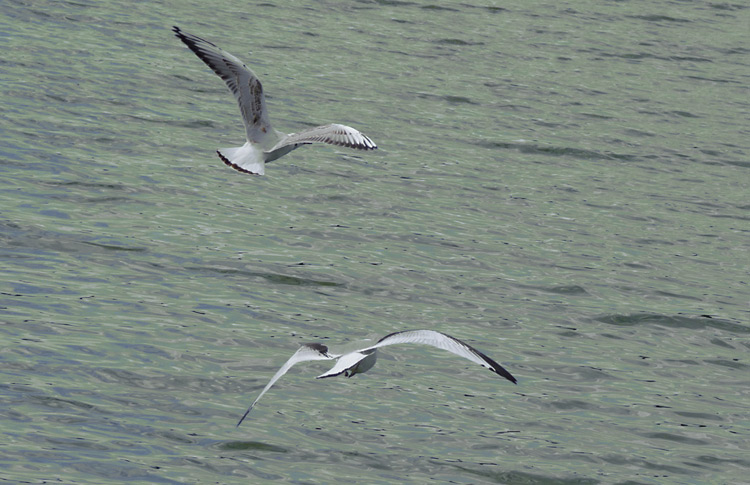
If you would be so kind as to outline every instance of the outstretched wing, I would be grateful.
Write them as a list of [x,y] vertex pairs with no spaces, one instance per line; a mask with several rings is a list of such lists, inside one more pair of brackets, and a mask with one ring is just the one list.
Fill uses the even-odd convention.
[[375,349],[386,346],[396,344],[423,344],[428,345],[451,352],[487,368],[515,384],[518,380],[499,364],[481,352],[462,341],[446,334],[431,330],[409,330],[390,334],[382,338],[374,346],[361,350],[360,352],[371,349]]
[[264,136],[272,131],[268,117],[261,83],[251,70],[237,58],[210,42],[195,35],[183,31],[178,27],[174,25],[173,30],[178,38],[218,75],[223,79],[237,100],[246,130],[247,140],[253,143],[261,142]]
[[296,147],[303,144],[320,143],[324,143],[362,150],[373,150],[377,148],[376,144],[368,137],[357,130],[349,126],[338,124],[329,124],[327,125],[319,126],[288,135],[281,140],[272,148],[267,153],[271,153],[277,150],[292,146]]
[[300,362],[316,360],[330,360],[339,356],[329,354],[327,346],[317,343],[308,343],[301,346],[276,373],[271,379],[255,400],[247,410],[237,424],[237,428],[259,400],[291,367]]

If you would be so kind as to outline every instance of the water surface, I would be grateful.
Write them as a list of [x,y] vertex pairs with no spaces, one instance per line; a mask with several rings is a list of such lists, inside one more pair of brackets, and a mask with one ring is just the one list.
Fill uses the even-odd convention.
[[[453,2],[251,3],[139,3],[10,1],[2,4],[1,206],[0,385],[2,447],[0,477],[8,482],[121,483],[345,482],[354,483],[742,483],[750,469],[748,403],[748,101],[747,8],[739,4],[648,2],[489,3]],[[263,81],[275,127],[289,131],[331,121],[351,124],[370,136],[381,148],[375,153],[306,146],[268,166],[265,178],[244,176],[223,166],[213,150],[242,143],[243,131],[234,101],[222,83],[169,31],[173,23],[215,42],[251,66]],[[466,340],[503,364],[520,380],[517,387],[476,366],[430,348],[394,347],[384,350],[375,369],[351,379],[314,380],[327,363],[296,366],[265,398],[238,430],[233,425],[274,372],[305,341],[342,345],[410,328],[432,328]]]

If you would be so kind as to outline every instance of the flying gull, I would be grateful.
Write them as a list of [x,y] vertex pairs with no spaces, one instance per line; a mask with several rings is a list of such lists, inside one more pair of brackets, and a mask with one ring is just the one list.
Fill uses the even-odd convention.
[[496,362],[481,352],[462,341],[446,334],[432,330],[409,330],[392,333],[380,339],[375,345],[344,354],[335,354],[329,353],[327,346],[319,343],[306,343],[301,346],[276,373],[247,410],[237,424],[238,427],[260,399],[291,367],[300,362],[316,360],[331,360],[338,359],[333,368],[316,378],[324,378],[337,376],[343,374],[348,377],[365,372],[374,366],[376,359],[377,348],[395,344],[424,344],[448,351],[485,367],[515,384],[517,380],[509,372]]
[[264,165],[286,154],[302,145],[314,143],[325,143],[363,150],[373,150],[378,147],[370,138],[353,128],[340,124],[331,124],[319,126],[288,135],[272,128],[269,119],[261,83],[255,75],[242,61],[208,41],[197,36],[183,31],[179,27],[173,26],[174,34],[219,76],[223,79],[237,100],[246,130],[246,142],[242,147],[222,148],[217,150],[219,158],[227,165],[243,173],[258,175],[264,175]]

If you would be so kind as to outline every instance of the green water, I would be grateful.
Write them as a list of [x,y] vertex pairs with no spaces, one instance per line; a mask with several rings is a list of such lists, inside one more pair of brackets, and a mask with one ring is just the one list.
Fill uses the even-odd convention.
[[[749,289],[748,31],[750,8],[737,3],[671,2],[259,2],[41,2],[13,0],[0,5],[1,84],[0,176],[0,480],[13,483],[261,483],[744,483],[750,470]],[[324,146],[302,148],[267,166],[266,177],[248,177],[223,166],[213,150],[242,144],[244,134],[236,105],[226,87],[169,30],[174,24],[211,40],[248,63],[263,81],[274,127],[289,132],[330,121],[350,124],[370,136],[381,149],[366,153]],[[233,425],[271,376],[302,342],[321,341],[333,347],[412,328],[434,328],[468,341],[508,368],[519,380],[517,387],[466,361],[430,348],[395,346],[384,350],[373,370],[353,378],[315,380],[328,363],[299,364],[268,393],[238,430]]]

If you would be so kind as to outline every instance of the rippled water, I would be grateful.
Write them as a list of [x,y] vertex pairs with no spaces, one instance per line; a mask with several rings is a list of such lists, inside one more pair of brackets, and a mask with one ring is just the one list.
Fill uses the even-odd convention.
[[[277,3],[154,3],[10,1],[2,3],[1,210],[0,479],[11,482],[116,483],[245,483],[259,480],[316,483],[454,482],[459,483],[743,483],[750,469],[748,277],[749,215],[747,8],[740,3],[662,2],[475,3],[317,2],[294,8]],[[348,123],[372,137],[381,148],[372,154],[326,147],[302,148],[268,166],[265,178],[243,176],[223,166],[213,150],[242,143],[243,132],[235,104],[220,80],[171,34],[172,24],[208,38],[247,62],[263,80],[274,126],[287,132],[330,121]],[[351,379],[314,380],[328,363],[300,364],[272,389],[238,430],[233,427],[247,405],[302,341],[347,344],[409,328],[433,328],[466,340],[506,366],[519,380],[517,387],[449,354],[425,347],[385,348],[375,369]]]

